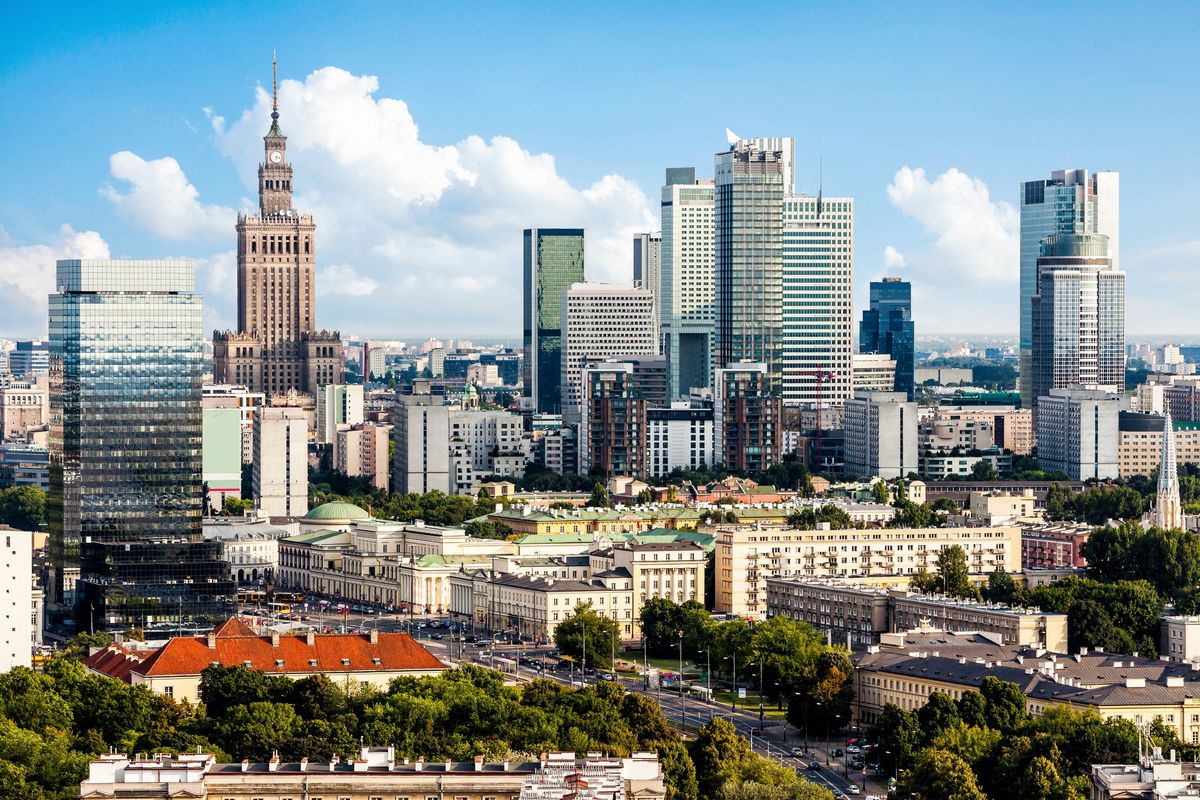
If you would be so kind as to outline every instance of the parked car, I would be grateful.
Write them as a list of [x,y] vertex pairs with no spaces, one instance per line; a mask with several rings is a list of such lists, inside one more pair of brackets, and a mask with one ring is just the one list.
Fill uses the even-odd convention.
[[487,641],[476,641],[474,644],[475,647],[480,648],[486,648],[490,647],[492,643]]
[[429,638],[433,640],[442,640],[444,637],[444,635],[440,633],[432,633]]
[[478,641],[478,637],[474,635],[469,635],[463,640],[469,643],[473,644]]
[[858,795],[862,792],[857,785],[851,784],[846,789],[846,795]]
[[862,748],[855,744],[850,744],[846,749],[847,753],[856,754],[862,752]]

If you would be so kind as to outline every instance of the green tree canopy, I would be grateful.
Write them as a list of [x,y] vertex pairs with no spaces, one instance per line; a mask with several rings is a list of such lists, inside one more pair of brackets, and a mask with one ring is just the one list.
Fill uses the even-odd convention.
[[619,627],[616,621],[597,612],[590,603],[579,603],[572,613],[555,628],[554,636],[556,645],[565,654],[580,661],[586,667],[608,668],[612,666],[612,652],[615,644],[619,639]]

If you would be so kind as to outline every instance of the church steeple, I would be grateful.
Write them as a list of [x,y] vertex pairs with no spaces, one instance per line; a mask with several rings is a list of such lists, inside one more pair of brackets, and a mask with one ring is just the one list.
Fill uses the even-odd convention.
[[1183,529],[1183,521],[1176,458],[1172,418],[1168,407],[1165,412],[1160,468],[1155,505],[1151,518],[1151,524],[1155,527],[1166,530]]

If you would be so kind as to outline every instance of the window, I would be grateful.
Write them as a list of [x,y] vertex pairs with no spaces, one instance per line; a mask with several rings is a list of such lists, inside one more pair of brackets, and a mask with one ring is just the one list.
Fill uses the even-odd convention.
[[163,686],[163,694],[168,697],[173,698],[173,686]]

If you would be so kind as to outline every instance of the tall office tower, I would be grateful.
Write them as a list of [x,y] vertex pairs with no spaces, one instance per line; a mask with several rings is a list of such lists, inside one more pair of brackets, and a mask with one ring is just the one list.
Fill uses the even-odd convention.
[[661,272],[661,253],[662,233],[639,233],[633,240],[633,279],[634,285],[651,291],[655,298],[655,309],[656,331],[660,322],[658,296],[660,292]]
[[911,299],[911,284],[899,278],[888,277],[870,284],[870,307],[864,310],[859,332],[859,352],[863,354],[887,354],[895,363],[895,380],[893,391],[904,392],[911,401],[915,395],[914,363],[915,335]]
[[392,411],[393,439],[392,490],[398,494],[423,493],[435,490],[450,493],[450,467],[449,442],[450,409],[445,403],[445,388],[441,385],[419,380],[410,385],[402,386],[397,393],[397,402]]
[[647,413],[649,405],[639,383],[634,364],[627,362],[607,362],[584,368],[581,378],[584,392],[582,418],[579,431],[580,471],[608,476],[629,475],[643,477],[648,473],[647,452]]
[[316,411],[315,415],[316,433],[316,441],[332,445],[335,441],[339,425],[356,425],[364,422],[364,388],[361,384],[341,385],[330,384],[322,387],[316,392]]
[[534,410],[541,413],[561,414],[562,386],[562,346],[561,335],[563,319],[561,311],[563,292],[573,284],[584,281],[585,229],[525,229],[523,234],[524,256],[524,396],[531,399]]
[[618,355],[654,355],[658,353],[658,338],[654,315],[654,301],[652,291],[626,284],[574,283],[562,294],[561,365],[562,416],[565,424],[577,424],[581,418],[581,370],[591,361]]
[[276,407],[262,409],[254,426],[254,458],[252,468],[252,477],[255,502],[261,513],[270,516],[295,517],[302,516],[308,512],[308,419],[304,409],[296,407]]
[[286,160],[287,137],[280,130],[277,96],[274,92],[271,127],[264,139],[265,157],[258,170],[260,213],[237,215],[238,331],[214,331],[214,382],[242,384],[271,398],[292,390],[312,395],[323,385],[342,382],[340,334],[316,329],[314,261],[315,257],[315,222],[311,215],[298,213],[292,206],[292,167]]
[[1037,291],[1031,299],[1032,337],[1031,370],[1023,376],[1023,384],[1031,388],[1035,405],[1052,390],[1078,385],[1114,392],[1124,391],[1125,382],[1125,345],[1124,341],[1125,275],[1113,267],[1106,236],[1098,234],[1059,234],[1043,240],[1037,267]]
[[821,402],[839,404],[853,394],[853,320],[854,198],[828,198],[796,195],[785,197],[783,203],[782,260],[783,279],[782,307],[783,327],[782,370],[784,403],[794,405]]
[[662,234],[660,279],[656,297],[658,305],[662,347],[669,369],[669,394],[671,398],[686,397],[692,389],[710,387],[713,345],[715,286],[714,258],[715,222],[714,185],[711,180],[697,181],[695,168],[667,168],[661,203]]
[[1064,234],[1100,234],[1108,237],[1110,258],[1114,269],[1120,269],[1119,246],[1119,172],[1103,171],[1089,174],[1087,170],[1072,169],[1052,171],[1051,178],[1025,182],[1021,185],[1020,260],[1020,330],[1019,349],[1022,404],[1031,408],[1037,397],[1028,378],[1032,369],[1033,332],[1032,299],[1037,291],[1037,265],[1041,252],[1041,243],[1050,236]]
[[1165,412],[1159,475],[1155,502],[1151,517],[1152,525],[1164,530],[1182,530],[1184,522],[1181,503],[1176,456],[1174,428],[1169,409]]
[[783,324],[782,207],[784,195],[791,193],[791,186],[785,183],[785,175],[791,175],[792,139],[774,140],[739,140],[726,151],[715,155],[715,367],[719,369],[746,360],[766,364],[768,384],[773,387],[782,387]]
[[203,541],[201,457],[202,301],[194,291],[194,268],[189,260],[64,260],[57,263],[57,293],[50,295],[51,488],[48,505],[52,568],[50,579],[55,625],[69,630],[67,615],[73,612],[77,630],[194,623],[207,624],[228,614],[234,606],[228,566],[220,560],[220,543]]
[[901,392],[860,392],[844,403],[845,471],[851,475],[891,479],[904,477],[919,470],[918,405]]
[[771,383],[766,365],[761,363],[739,362],[714,371],[713,386],[715,458],[728,470],[743,474],[763,471],[782,460],[783,436],[782,399],[775,384]]

